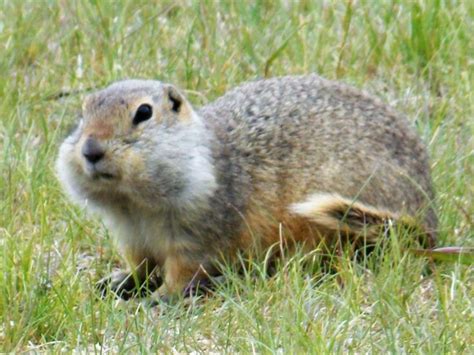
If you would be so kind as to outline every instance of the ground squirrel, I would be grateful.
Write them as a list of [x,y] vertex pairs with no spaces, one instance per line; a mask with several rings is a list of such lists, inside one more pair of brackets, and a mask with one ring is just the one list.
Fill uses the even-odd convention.
[[163,280],[157,295],[180,294],[190,283],[205,279],[215,272],[215,261],[222,256],[230,257],[253,248],[266,250],[283,238],[286,243],[298,243],[309,249],[314,248],[322,241],[329,242],[343,235],[352,238],[363,237],[370,240],[380,235],[380,227],[389,220],[416,219],[432,237],[438,223],[431,205],[433,194],[427,155],[424,145],[406,119],[378,99],[352,87],[313,75],[281,77],[244,83],[201,109],[194,109],[182,93],[173,86],[158,81],[130,80],[117,82],[85,99],[82,118],[78,127],[62,144],[57,162],[58,175],[67,192],[77,201],[87,201],[87,207],[98,212],[117,236],[125,257],[134,272],[134,282],[126,282],[129,272],[114,275],[111,280],[114,290],[126,292],[144,279],[149,270],[158,270]]

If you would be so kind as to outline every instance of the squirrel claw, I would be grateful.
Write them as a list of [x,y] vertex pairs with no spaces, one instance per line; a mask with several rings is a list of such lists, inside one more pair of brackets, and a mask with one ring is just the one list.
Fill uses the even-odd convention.
[[187,285],[183,292],[183,297],[203,296],[207,295],[213,292],[217,285],[221,284],[224,280],[223,276],[215,276],[217,277],[202,279],[197,282],[192,282]]
[[147,296],[159,287],[161,283],[161,278],[153,275],[150,275],[142,284],[137,284],[137,280],[132,273],[121,271],[114,272],[110,275],[102,279],[96,284],[96,288],[100,294],[101,298],[105,298],[107,294],[111,292],[118,298],[126,300],[136,296],[141,297]]

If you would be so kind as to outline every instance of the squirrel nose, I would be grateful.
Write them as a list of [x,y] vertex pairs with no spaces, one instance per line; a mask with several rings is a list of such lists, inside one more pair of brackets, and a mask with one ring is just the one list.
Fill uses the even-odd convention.
[[91,137],[88,137],[82,147],[82,153],[84,157],[85,157],[87,161],[93,164],[99,161],[104,157],[105,153],[105,151],[97,140]]

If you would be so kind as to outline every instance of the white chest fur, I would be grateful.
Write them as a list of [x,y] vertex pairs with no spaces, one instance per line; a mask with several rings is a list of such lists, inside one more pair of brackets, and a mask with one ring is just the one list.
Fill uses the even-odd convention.
[[107,213],[104,217],[106,224],[111,230],[116,238],[121,248],[130,252],[150,258],[154,259],[158,264],[162,264],[167,256],[174,254],[185,249],[192,249],[192,244],[191,237],[184,231],[177,218],[175,218],[169,213],[162,212],[148,213],[141,211],[134,213]]

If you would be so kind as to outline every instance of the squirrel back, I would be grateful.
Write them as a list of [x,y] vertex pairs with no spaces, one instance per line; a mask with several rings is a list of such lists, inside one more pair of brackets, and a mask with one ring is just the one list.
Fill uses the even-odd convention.
[[[280,215],[280,221],[289,212],[301,211],[294,206],[314,201],[316,195],[335,196],[341,196],[346,201],[357,202],[368,206],[368,211],[381,210],[383,218],[388,218],[388,210],[393,218],[403,215],[417,217],[433,237],[437,224],[436,216],[430,204],[434,197],[432,188],[428,158],[424,144],[406,119],[380,100],[364,92],[343,84],[323,79],[315,75],[296,77],[292,76],[251,82],[238,87],[199,111],[216,133],[219,147],[225,146],[232,162],[240,163],[233,180],[238,182],[244,176],[251,188],[246,205],[256,210],[272,209],[271,215]],[[231,174],[228,168],[223,166],[223,174]],[[296,213],[307,217],[306,213]]]

